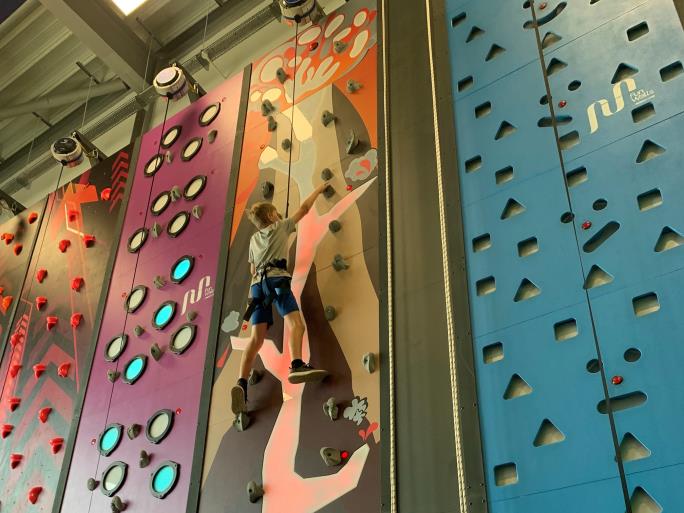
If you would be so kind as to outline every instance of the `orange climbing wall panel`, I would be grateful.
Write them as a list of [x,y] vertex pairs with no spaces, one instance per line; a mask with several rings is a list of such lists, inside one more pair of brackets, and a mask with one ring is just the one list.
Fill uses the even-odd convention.
[[[363,355],[379,351],[379,322],[377,138],[377,81],[376,2],[353,0],[311,27],[300,30],[299,37],[287,41],[253,63],[241,163],[238,180],[220,335],[217,349],[199,511],[205,513],[256,511],[281,513],[285,503],[288,513],[332,512],[375,512],[380,510],[380,369],[370,374],[362,364]],[[261,185],[266,181],[274,184],[273,204],[285,215],[290,172],[289,214],[322,181],[321,171],[331,169],[335,194],[331,199],[320,197],[291,240],[289,267],[293,275],[292,290],[302,309],[307,329],[304,341],[304,359],[332,374],[321,384],[292,385],[286,380],[290,361],[282,320],[277,316],[255,366],[264,372],[264,378],[249,390],[250,427],[242,433],[234,428],[228,393],[237,378],[239,362],[251,327],[240,324],[250,283],[247,260],[249,241],[255,230],[244,213],[252,203],[263,200]],[[347,457],[340,467],[327,467],[319,453],[324,446],[347,451]],[[264,484],[265,495],[257,505],[250,505],[244,488],[251,480]],[[261,115],[261,104],[266,98],[274,104],[277,128],[269,133],[267,118]],[[333,422],[323,412],[323,404],[333,396],[339,407],[339,418]],[[339,272],[331,266],[336,255],[342,256],[349,267]],[[346,143],[352,130],[360,143],[348,153]],[[325,127],[321,119],[326,110],[337,116],[335,122]],[[289,76],[283,85],[276,78],[276,70],[282,67]],[[328,229],[330,221],[339,220],[343,228],[335,234]],[[324,315],[326,306],[335,308],[337,316],[329,322]],[[351,94],[346,87],[351,79],[362,87]],[[282,149],[283,139],[292,139],[291,151]]]

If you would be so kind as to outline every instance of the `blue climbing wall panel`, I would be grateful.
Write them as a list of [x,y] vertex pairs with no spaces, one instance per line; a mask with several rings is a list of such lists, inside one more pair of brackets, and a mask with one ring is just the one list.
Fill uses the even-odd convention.
[[[634,513],[684,510],[684,495],[677,481],[684,467],[684,443],[678,433],[683,419],[684,379],[678,370],[684,355],[679,338],[684,322],[679,312],[684,272],[684,194],[678,179],[684,154],[680,141],[684,126],[682,99],[684,91],[684,34],[672,0],[581,0],[529,2],[446,0],[463,215],[481,423],[490,511],[494,513],[570,513],[592,511],[619,513],[625,512],[624,486]],[[615,418],[616,436],[611,433],[608,410]],[[624,470],[624,478],[616,461],[616,444]]]

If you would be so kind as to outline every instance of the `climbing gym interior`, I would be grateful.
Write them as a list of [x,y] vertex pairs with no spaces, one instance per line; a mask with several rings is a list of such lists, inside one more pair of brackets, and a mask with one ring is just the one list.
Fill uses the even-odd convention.
[[684,282],[684,145],[684,2],[677,0],[5,0],[0,6],[0,461],[0,513],[680,513],[684,511],[682,414],[684,394],[681,292]]

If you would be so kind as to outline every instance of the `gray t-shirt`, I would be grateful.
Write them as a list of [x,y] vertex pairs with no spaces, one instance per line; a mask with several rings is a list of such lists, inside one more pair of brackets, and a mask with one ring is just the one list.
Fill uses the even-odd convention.
[[[288,218],[274,223],[265,228],[258,231],[253,235],[250,241],[249,252],[249,262],[255,265],[258,271],[266,263],[278,260],[287,259],[289,252],[288,243],[290,234],[296,232],[296,225],[292,219]],[[289,272],[276,268],[268,270],[268,277],[290,276]],[[257,283],[261,280],[258,276],[252,279],[252,284]]]

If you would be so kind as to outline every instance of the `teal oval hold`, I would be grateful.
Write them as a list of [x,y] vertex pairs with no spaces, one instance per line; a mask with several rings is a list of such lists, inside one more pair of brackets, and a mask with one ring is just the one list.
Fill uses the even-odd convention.
[[135,381],[142,373],[144,369],[145,365],[144,360],[139,357],[135,357],[127,366],[125,372],[125,378],[129,381]]
[[174,307],[170,304],[166,304],[159,309],[155,315],[154,321],[155,325],[159,327],[163,327],[167,325],[171,320],[173,316],[174,312]]
[[184,280],[190,273],[193,266],[192,257],[182,257],[174,266],[172,270],[171,276],[173,281],[178,283]]
[[104,452],[108,452],[116,447],[120,440],[120,430],[116,426],[112,426],[104,432],[100,440],[100,449]]
[[170,466],[167,465],[160,468],[156,473],[153,479],[153,483],[152,485],[155,492],[159,494],[163,494],[171,488],[175,482],[176,478],[176,471]]

